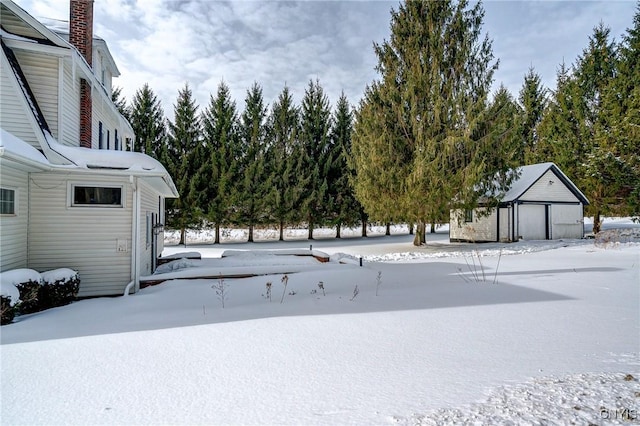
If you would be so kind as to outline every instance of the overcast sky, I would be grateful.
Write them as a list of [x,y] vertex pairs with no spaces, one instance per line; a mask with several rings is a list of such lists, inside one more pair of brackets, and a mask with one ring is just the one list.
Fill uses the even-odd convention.
[[[318,78],[333,107],[342,90],[353,105],[358,103],[367,84],[377,77],[374,68],[377,62],[371,45],[389,38],[390,9],[398,6],[398,1],[237,1],[229,2],[205,0],[96,0],[94,4],[94,32],[106,40],[122,75],[113,81],[129,100],[146,81],[162,101],[165,113],[171,120],[178,90],[188,82],[200,107],[205,108],[222,79],[228,84],[239,109],[243,108],[247,89],[256,81],[263,87],[265,102],[270,105],[286,85],[292,90],[295,101],[299,103],[310,80]],[[602,20],[617,41],[631,24],[636,8],[636,1],[489,1],[484,2],[485,14],[484,29],[493,40],[493,52],[501,64],[495,75],[494,89],[502,82],[516,97],[528,68],[534,67],[547,87],[554,88],[557,67],[563,60],[571,65],[586,46],[593,29]],[[66,0],[16,0],[33,17],[68,20],[69,6]]]

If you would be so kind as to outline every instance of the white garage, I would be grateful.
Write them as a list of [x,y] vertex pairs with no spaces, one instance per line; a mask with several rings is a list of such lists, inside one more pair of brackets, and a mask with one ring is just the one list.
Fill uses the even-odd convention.
[[590,204],[585,196],[561,170],[553,163],[540,163],[519,168],[519,177],[502,197],[498,207],[489,212],[481,206],[473,211],[452,210],[450,217],[450,241],[487,242],[493,241],[542,240],[576,238],[582,238],[584,234],[583,220],[584,214],[584,206]]

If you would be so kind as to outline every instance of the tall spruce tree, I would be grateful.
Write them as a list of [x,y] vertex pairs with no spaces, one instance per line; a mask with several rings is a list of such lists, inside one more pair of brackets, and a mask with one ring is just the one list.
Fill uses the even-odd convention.
[[531,66],[525,76],[523,85],[519,93],[518,99],[522,114],[520,126],[520,130],[522,139],[522,148],[520,151],[519,159],[522,164],[527,163],[532,159],[533,153],[536,149],[538,141],[538,126],[542,119],[543,113],[547,103],[547,91],[543,86],[540,77]]
[[346,96],[342,93],[336,105],[331,133],[330,160],[328,179],[328,191],[331,209],[330,216],[331,222],[336,228],[336,237],[341,239],[341,226],[355,226],[361,219],[361,207],[355,196],[350,181],[350,171],[347,164],[347,160],[351,152],[351,140],[353,128],[353,114]]
[[265,197],[270,217],[279,225],[279,241],[284,240],[284,224],[302,221],[301,213],[306,179],[303,172],[305,163],[298,137],[300,129],[299,110],[294,104],[293,99],[288,87],[285,87],[274,102],[268,120],[268,150],[267,155],[268,187],[270,188]]
[[[640,2],[638,2],[632,26],[623,37],[622,43],[618,47],[615,76],[610,80],[602,97],[602,104],[600,118],[595,127],[594,148],[585,161],[591,184],[587,189],[595,214],[640,216]],[[594,229],[598,221],[594,221]]]
[[356,176],[356,195],[371,217],[380,220],[404,220],[419,223],[414,244],[425,244],[425,222],[440,218],[451,208],[474,206],[479,195],[475,190],[481,181],[485,181],[485,187],[495,180],[496,172],[482,156],[487,151],[479,149],[486,138],[474,139],[479,120],[484,112],[497,61],[493,63],[492,44],[488,37],[480,37],[484,11],[480,2],[468,9],[469,1],[444,0],[435,2],[407,1],[391,12],[391,40],[373,46],[378,59],[379,82],[374,82],[366,91],[357,116],[353,141]]
[[267,211],[265,203],[265,195],[268,190],[267,186],[266,159],[266,135],[267,131],[266,122],[267,111],[263,101],[262,88],[255,82],[248,91],[245,100],[245,108],[240,120],[239,133],[240,151],[241,155],[239,159],[239,177],[234,198],[235,210],[234,218],[236,224],[248,226],[248,242],[254,242],[254,228],[256,224],[265,223],[267,216]]
[[145,83],[142,88],[138,89],[134,95],[131,105],[129,119],[132,125],[135,135],[135,149],[160,160],[165,142],[166,128],[164,113],[159,100],[147,83]]
[[114,86],[112,90],[112,96],[111,94],[112,101],[120,113],[128,120],[130,119],[130,113],[129,108],[127,105],[126,100],[122,94],[122,87]]
[[305,199],[302,207],[308,227],[308,238],[313,239],[314,225],[323,224],[327,213],[328,182],[327,178],[329,165],[329,152],[331,121],[331,113],[328,99],[318,80],[309,83],[302,101],[300,142],[302,146],[304,165],[303,170],[306,182],[305,189]]
[[201,221],[193,192],[191,188],[191,180],[199,166],[199,159],[197,154],[200,143],[200,123],[197,112],[198,108],[193,97],[191,89],[186,85],[179,91],[176,103],[174,107],[174,121],[169,123],[168,142],[163,151],[162,160],[175,180],[180,198],[167,200],[167,226],[180,230],[180,244],[186,244],[186,230],[198,225]]
[[203,161],[192,183],[192,188],[198,198],[198,203],[203,210],[208,221],[215,224],[215,244],[220,243],[220,229],[222,225],[229,222],[233,206],[234,193],[238,180],[238,171],[240,155],[238,137],[238,121],[235,102],[231,98],[229,87],[222,81],[218,87],[216,97],[211,96],[209,105],[201,116],[203,127],[203,144],[201,149]]

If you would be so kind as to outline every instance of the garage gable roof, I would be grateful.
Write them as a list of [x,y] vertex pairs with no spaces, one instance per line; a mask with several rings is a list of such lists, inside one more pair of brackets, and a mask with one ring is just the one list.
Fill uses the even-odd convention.
[[584,205],[590,204],[586,197],[568,177],[552,162],[541,163],[519,167],[518,170],[519,177],[514,181],[509,189],[501,200],[501,202],[506,203],[512,202],[517,200],[543,176],[547,171],[551,170],[558,178]]

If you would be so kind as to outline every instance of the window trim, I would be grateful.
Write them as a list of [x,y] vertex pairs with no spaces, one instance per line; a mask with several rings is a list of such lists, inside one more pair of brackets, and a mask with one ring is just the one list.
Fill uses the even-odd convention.
[[[126,208],[126,190],[125,185],[119,184],[87,182],[68,182],[67,207],[72,208],[81,208],[98,209],[102,208],[107,209],[122,209]],[[92,187],[101,188],[120,189],[120,204],[81,204],[75,202],[75,187]]]
[[465,223],[472,223],[473,221],[473,209],[465,209],[464,212],[464,219]]
[[14,217],[18,216],[18,208],[19,204],[18,202],[19,192],[18,188],[9,186],[2,186],[0,189],[13,192],[13,213],[0,213],[1,218],[2,217]]

